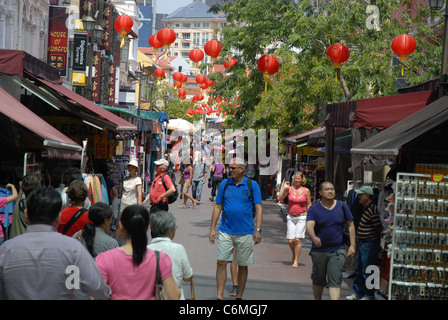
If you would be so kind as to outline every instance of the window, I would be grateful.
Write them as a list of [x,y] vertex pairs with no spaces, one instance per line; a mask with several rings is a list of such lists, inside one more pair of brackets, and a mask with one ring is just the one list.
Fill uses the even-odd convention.
[[182,52],[181,54],[182,58],[187,59],[189,59],[189,52]]
[[190,42],[182,42],[182,49],[189,49],[190,47]]
[[195,47],[200,46],[200,33],[193,33],[193,46]]
[[203,33],[202,36],[202,45],[206,45],[205,44],[209,39],[209,34],[207,33]]
[[190,33],[182,33],[182,39],[187,40],[191,39],[190,38]]
[[194,22],[193,27],[198,28],[201,26],[201,23],[195,23]]
[[183,23],[183,27],[187,28],[191,28],[191,23]]
[[202,26],[204,27],[208,27],[206,28],[210,27],[210,23],[203,23]]

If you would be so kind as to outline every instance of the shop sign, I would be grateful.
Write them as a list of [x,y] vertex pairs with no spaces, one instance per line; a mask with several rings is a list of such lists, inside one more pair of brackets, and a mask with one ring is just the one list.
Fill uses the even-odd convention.
[[50,6],[49,13],[49,17],[48,50],[47,48],[48,56],[47,54],[48,63],[59,70],[61,76],[66,76],[67,44],[68,46],[68,30],[66,25],[66,21],[69,15],[66,13],[67,7],[62,7]]
[[87,34],[83,34],[75,33],[74,36],[74,43],[73,64],[73,70],[76,71],[81,71],[85,72],[86,70],[87,62],[86,64],[87,58]]
[[86,74],[83,72],[73,72],[72,75],[72,85],[75,86],[85,86],[86,82]]
[[95,146],[95,158],[104,159],[111,159],[113,156],[114,145],[114,141],[108,141],[107,137],[106,135],[102,135],[100,136],[95,136],[94,140]]
[[431,174],[431,177],[432,181],[437,182],[441,182],[443,179],[443,174],[439,173],[434,173],[436,174]]

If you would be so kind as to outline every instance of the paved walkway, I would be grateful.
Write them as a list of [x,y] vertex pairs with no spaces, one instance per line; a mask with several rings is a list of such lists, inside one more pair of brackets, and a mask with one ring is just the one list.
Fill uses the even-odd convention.
[[[264,219],[262,235],[262,242],[255,247],[255,264],[249,267],[249,274],[243,298],[247,300],[314,300],[310,276],[312,264],[309,252],[311,241],[308,237],[304,239],[298,268],[291,268],[291,252],[285,237],[286,225],[280,215],[280,207],[275,202],[263,201],[263,209]],[[204,186],[201,204],[193,208],[189,200],[185,209],[178,208],[182,203],[182,198],[170,205],[170,211],[176,216],[178,229],[174,241],[185,246],[194,273],[194,283],[197,300],[216,300],[216,281],[215,274],[216,270],[217,244],[211,245],[208,239],[212,211],[214,204],[209,199],[211,189]],[[345,299],[345,296],[352,294],[350,279],[344,279],[341,295],[341,299]],[[229,270],[225,289],[224,298],[234,300],[229,295],[232,288],[232,283]],[[186,282],[185,295],[189,298],[189,286]],[[324,299],[329,300],[328,290],[324,290]]]

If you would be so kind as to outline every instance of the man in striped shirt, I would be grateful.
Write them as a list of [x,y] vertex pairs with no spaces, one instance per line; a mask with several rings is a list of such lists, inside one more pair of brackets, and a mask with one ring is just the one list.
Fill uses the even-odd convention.
[[358,252],[358,256],[356,264],[356,273],[353,285],[354,294],[350,295],[345,299],[350,300],[357,300],[361,299],[366,300],[370,300],[374,299],[374,289],[366,287],[366,278],[371,275],[366,273],[366,268],[371,265],[377,265],[377,258],[379,247],[380,236],[382,229],[382,225],[377,207],[372,199],[374,194],[373,189],[368,186],[364,186],[359,189],[355,190],[358,195],[359,203],[362,205],[363,209],[357,231],[357,235],[359,244]]

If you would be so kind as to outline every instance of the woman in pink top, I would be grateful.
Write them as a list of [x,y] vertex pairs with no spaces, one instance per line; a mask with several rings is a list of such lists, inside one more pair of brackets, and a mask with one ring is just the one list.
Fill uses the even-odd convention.
[[[155,300],[156,260],[154,251],[147,249],[147,233],[149,225],[149,213],[142,205],[132,205],[125,208],[119,223],[119,227],[125,240],[124,246],[109,250],[100,254],[96,258],[96,263],[106,282],[111,287],[112,293],[112,300]],[[159,265],[164,288],[170,300],[178,300],[180,297],[180,291],[172,275],[172,264],[168,255],[160,251],[160,256]]]
[[283,181],[279,195],[279,201],[281,201],[288,195],[289,207],[287,221],[287,231],[286,238],[287,236],[289,246],[292,252],[292,260],[293,262],[292,267],[297,268],[302,245],[301,240],[305,237],[306,225],[306,213],[311,204],[311,197],[309,189],[304,187],[305,177],[302,172],[296,172],[293,177],[294,185],[290,187],[290,181]]

